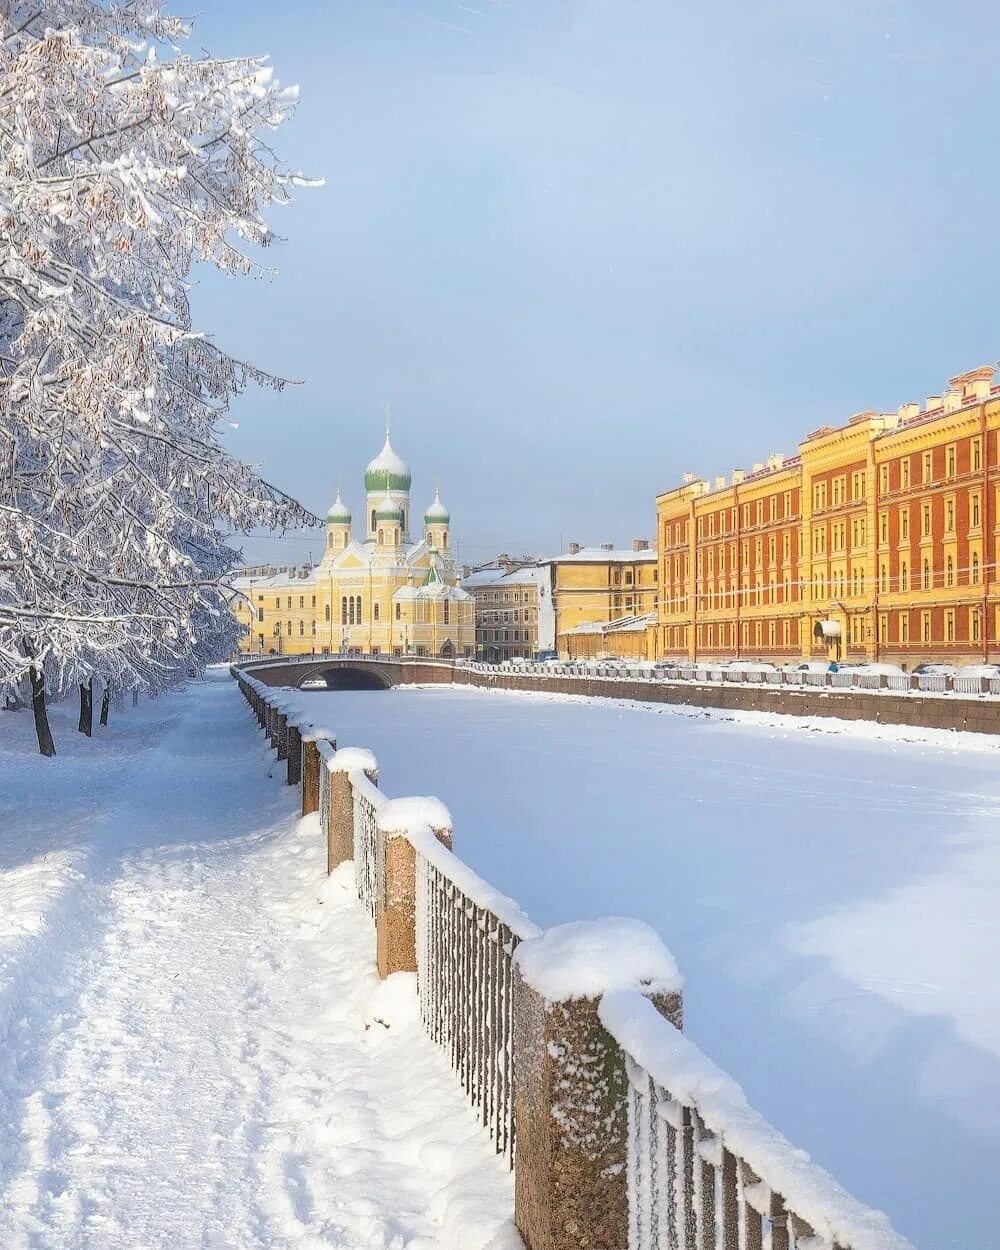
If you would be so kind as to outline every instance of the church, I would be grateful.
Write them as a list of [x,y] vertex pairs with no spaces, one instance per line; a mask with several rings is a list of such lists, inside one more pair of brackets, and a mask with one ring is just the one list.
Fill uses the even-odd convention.
[[411,534],[411,470],[394,450],[387,431],[384,446],[367,467],[364,475],[365,505],[362,526],[357,526],[339,491],[327,515],[324,559],[315,567],[264,576],[237,578],[232,584],[237,593],[232,609],[246,632],[240,643],[240,651],[285,654],[367,654],[472,657],[475,646],[474,598],[459,587],[452,551],[450,516],[437,493],[423,515],[420,531]]

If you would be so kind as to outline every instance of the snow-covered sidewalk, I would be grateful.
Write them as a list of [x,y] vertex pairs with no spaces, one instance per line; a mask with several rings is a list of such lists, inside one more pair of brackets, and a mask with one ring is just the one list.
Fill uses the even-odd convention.
[[326,880],[319,823],[295,818],[296,791],[284,787],[234,686],[224,678],[116,718],[106,740],[89,742],[63,731],[56,762],[32,757],[26,714],[0,719],[0,1245],[6,1250],[319,1250],[323,1248],[422,1250],[520,1245],[510,1226],[511,1182],[446,1065],[419,1029],[411,978],[399,976],[380,986],[373,972],[373,935],[344,872]]

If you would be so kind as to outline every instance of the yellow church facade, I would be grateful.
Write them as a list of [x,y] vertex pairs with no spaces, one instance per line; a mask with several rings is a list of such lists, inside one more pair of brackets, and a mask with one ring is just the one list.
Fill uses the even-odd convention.
[[475,650],[474,600],[460,585],[452,553],[451,517],[437,494],[423,515],[418,534],[411,536],[411,470],[393,449],[388,433],[382,450],[365,470],[365,511],[359,528],[339,493],[327,515],[325,553],[317,567],[279,575],[241,578],[234,582],[233,612],[246,631],[239,644],[242,653],[307,654],[367,654],[472,657]]

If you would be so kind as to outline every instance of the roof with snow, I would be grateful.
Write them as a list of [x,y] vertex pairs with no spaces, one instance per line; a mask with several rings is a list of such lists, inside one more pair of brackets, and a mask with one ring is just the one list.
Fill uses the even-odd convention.
[[542,562],[546,564],[579,563],[627,563],[656,562],[658,557],[656,549],[647,549],[639,551],[628,549],[607,549],[599,547],[586,547],[575,553],[552,557]]

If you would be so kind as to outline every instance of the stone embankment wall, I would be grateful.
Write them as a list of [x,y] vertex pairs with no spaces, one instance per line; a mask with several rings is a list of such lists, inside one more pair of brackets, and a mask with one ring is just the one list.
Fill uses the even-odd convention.
[[454,670],[454,682],[489,689],[540,692],[604,697],[709,709],[774,713],[871,721],[883,724],[904,725],[995,734],[1000,732],[1000,699],[987,699],[843,690],[796,690],[749,684],[704,684],[571,676],[533,676],[491,672],[459,667]]

